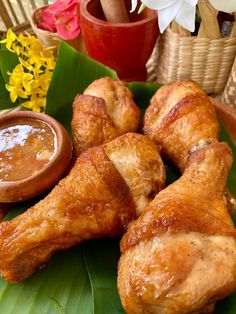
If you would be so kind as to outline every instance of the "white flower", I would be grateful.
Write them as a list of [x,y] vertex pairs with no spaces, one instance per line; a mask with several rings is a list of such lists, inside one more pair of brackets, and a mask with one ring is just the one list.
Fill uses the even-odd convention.
[[209,0],[209,1],[211,4],[216,10],[225,12],[229,13],[236,12],[236,1],[234,0]]
[[[157,10],[158,17],[158,21],[160,32],[163,33],[165,29],[166,29],[174,19],[178,24],[192,32],[194,31],[195,25],[195,21],[196,5],[199,0],[141,0],[144,5],[152,9]],[[131,11],[134,11],[137,5],[137,0],[132,0],[132,7]]]
[[[195,20],[196,6],[199,0],[140,0],[145,6],[155,10],[157,10],[158,18],[158,22],[160,31],[162,34],[174,19],[179,25],[180,25],[184,28],[190,30],[188,31],[193,32],[195,28]],[[231,13],[236,11],[236,0],[209,0],[213,7],[218,10],[224,12]],[[137,5],[137,0],[132,0],[132,5],[131,12],[133,12]]]
[[137,5],[137,0],[130,0],[132,1],[132,5],[130,13],[131,12],[132,12],[136,9]]

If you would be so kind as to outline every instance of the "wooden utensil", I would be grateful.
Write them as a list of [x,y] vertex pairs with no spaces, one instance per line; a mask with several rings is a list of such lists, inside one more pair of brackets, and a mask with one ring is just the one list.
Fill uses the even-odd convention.
[[106,20],[107,21],[113,23],[128,23],[129,21],[129,19],[124,0],[112,0],[114,1],[108,0],[100,0],[101,4]]

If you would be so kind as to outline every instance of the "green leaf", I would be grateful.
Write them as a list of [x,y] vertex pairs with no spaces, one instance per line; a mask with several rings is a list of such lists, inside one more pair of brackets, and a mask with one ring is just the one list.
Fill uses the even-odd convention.
[[39,270],[23,283],[17,284],[9,285],[1,279],[0,282],[0,305],[1,313],[12,314],[58,314],[63,313],[67,314],[80,313],[92,314],[92,298],[91,289],[83,257],[83,251],[81,246],[62,252],[57,253],[48,264],[45,269]]
[[104,239],[106,240],[92,241],[86,244],[85,249],[85,260],[87,267],[93,291],[94,303],[94,313],[98,314],[99,313],[105,314],[116,313],[124,313],[118,293],[117,288],[117,266],[120,253],[119,252],[119,239]]
[[[160,84],[152,83],[145,83],[137,82],[133,82],[127,84],[129,88],[133,94],[134,95],[134,99],[136,103],[141,110],[141,117],[144,115],[145,111],[145,110],[148,106],[151,98],[154,94],[161,86]],[[141,123],[142,122],[142,118],[141,119]]]
[[236,312],[236,292],[234,293],[228,297],[224,299],[216,304],[216,308],[214,313],[217,314],[235,314]]
[[19,61],[16,55],[5,48],[2,47],[0,51],[0,102],[0,110],[9,109],[11,108],[19,105],[19,100],[14,103],[12,103],[8,92],[5,87],[5,84],[9,82],[9,78],[8,71],[12,71],[19,62]]
[[80,53],[64,42],[62,42],[60,46],[59,52],[56,65],[47,96],[46,113],[54,117],[69,129],[72,116],[72,105],[75,97],[78,93],[82,93],[87,86],[96,79],[106,76],[117,79],[116,73],[112,70],[84,55]]
[[20,104],[16,100],[15,104],[12,103],[10,98],[9,93],[6,89],[5,86],[5,82],[1,73],[0,71],[0,110],[9,109]]
[[9,82],[9,78],[8,71],[10,71],[11,72],[19,62],[17,55],[13,53],[8,50],[0,50],[0,65],[2,76],[6,84],[7,83]]

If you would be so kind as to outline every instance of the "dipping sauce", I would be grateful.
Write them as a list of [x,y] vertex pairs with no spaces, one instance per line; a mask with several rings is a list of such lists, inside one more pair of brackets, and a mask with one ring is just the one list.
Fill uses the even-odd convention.
[[53,158],[57,149],[57,139],[54,131],[49,124],[41,120],[28,118],[20,119],[20,118],[8,123],[1,128],[0,126],[0,181],[10,182],[25,179],[41,171]]

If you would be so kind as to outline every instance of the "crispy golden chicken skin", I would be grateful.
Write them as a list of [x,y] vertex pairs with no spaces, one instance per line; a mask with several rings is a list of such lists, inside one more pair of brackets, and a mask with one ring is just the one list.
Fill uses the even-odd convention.
[[232,160],[232,154],[227,144],[211,140],[200,144],[188,159],[186,169],[181,178],[160,192],[144,211],[138,219],[130,224],[127,232],[121,240],[121,256],[118,269],[118,287],[123,306],[128,314],[143,314],[147,313],[170,314],[203,313],[211,311],[214,303],[228,295],[236,289],[236,231],[222,199],[222,195]]
[[89,85],[82,95],[77,95],[73,105],[73,118],[71,123],[75,152],[76,156],[78,156],[84,151],[90,147],[99,145],[107,142],[127,132],[136,132],[138,128],[140,117],[140,112],[134,101],[131,93],[122,81],[115,81],[110,78],[106,77],[94,81],[93,83]]
[[189,148],[202,139],[213,138],[217,139],[219,132],[219,125],[216,118],[215,110],[208,97],[199,85],[194,82],[185,80],[187,81],[179,81],[162,87],[154,94],[146,111],[144,118],[144,133],[156,141],[161,147],[161,153],[178,167],[183,172],[189,153]]
[[[161,87],[152,98],[144,116],[144,133],[161,145],[161,154],[172,162],[183,172],[189,153],[190,147],[202,140],[209,138],[217,139],[219,134],[219,125],[217,121],[214,108],[208,97],[199,85],[195,82],[184,80]],[[227,204],[228,211],[232,212],[236,210],[236,201],[234,197],[227,187],[225,187],[224,194],[224,199]]]
[[120,137],[119,140],[110,142],[104,145],[105,152],[125,181],[128,186],[134,202],[136,210],[136,217],[138,217],[146,206],[152,201],[156,194],[165,187],[166,175],[166,170],[159,153],[159,148],[148,137],[144,136],[141,137],[137,134],[128,134],[130,135]]
[[[122,234],[130,221],[134,219],[152,197],[154,193],[158,193],[165,183],[165,169],[159,154],[158,147],[146,136],[130,133],[122,136],[105,145],[89,149],[79,157],[68,176],[60,181],[58,185],[51,191],[47,197],[25,212],[12,220],[0,224],[0,274],[9,282],[18,282],[27,278],[38,268],[45,264],[53,253],[57,250],[67,248],[82,241],[101,237],[114,236]],[[140,180],[146,185],[140,184],[138,189],[134,183]],[[122,157],[119,151],[123,152]],[[129,165],[132,165],[130,171]]]

